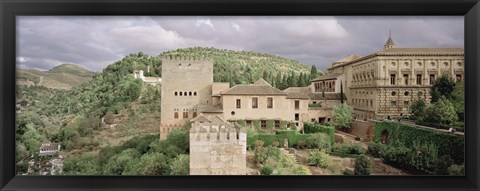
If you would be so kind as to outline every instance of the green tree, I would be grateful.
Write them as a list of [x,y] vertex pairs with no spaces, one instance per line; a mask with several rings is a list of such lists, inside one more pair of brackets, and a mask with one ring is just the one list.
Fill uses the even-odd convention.
[[317,69],[315,65],[312,65],[311,68],[310,74],[310,78],[313,79],[317,77],[318,73]]
[[435,80],[431,88],[431,91],[430,91],[432,98],[431,97],[431,102],[437,102],[442,96],[448,99],[450,99],[452,97],[452,93],[454,90],[455,85],[455,81],[450,76],[446,75],[442,75],[436,80]]
[[411,118],[416,119],[421,119],[423,118],[425,114],[426,104],[424,100],[425,99],[419,98],[417,99],[415,99],[410,105],[408,109],[411,114]]
[[465,97],[464,92],[464,81],[461,81],[455,85],[455,87],[452,93],[452,97],[451,100],[454,105],[458,118],[462,121],[464,121],[464,108],[465,101],[464,103]]
[[180,154],[174,159],[170,166],[170,175],[189,175],[189,155],[184,154]]
[[353,118],[352,117],[353,108],[345,103],[337,106],[334,106],[333,111],[334,118],[333,122],[333,126],[341,128],[350,128]]
[[454,105],[447,99],[446,98],[442,96],[438,101],[434,103],[429,105],[426,110],[426,115],[427,113],[426,119],[430,122],[437,123],[445,125],[449,125],[453,122],[457,120],[457,116]]
[[128,165],[126,166],[124,171],[121,173],[124,175],[144,175],[142,176],[149,175],[167,175],[168,170],[168,166],[167,161],[170,160],[161,153],[147,153],[143,155],[142,155],[139,160],[134,160],[130,161]]
[[314,133],[316,134],[311,134],[306,140],[307,147],[311,149],[315,149],[328,150],[331,148],[331,143],[330,139],[328,135],[324,133]]
[[329,155],[323,151],[317,151],[310,153],[310,154],[307,159],[307,162],[310,164],[316,165],[318,167],[326,168],[330,165],[331,161],[330,155]]
[[357,175],[370,175],[372,170],[372,164],[370,159],[365,155],[361,155],[355,159],[355,165],[354,174]]

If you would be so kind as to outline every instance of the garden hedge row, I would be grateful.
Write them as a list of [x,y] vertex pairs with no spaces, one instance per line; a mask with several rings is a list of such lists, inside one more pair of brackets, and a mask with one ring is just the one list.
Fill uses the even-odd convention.
[[388,132],[388,144],[397,141],[404,144],[405,147],[412,148],[413,141],[417,141],[425,143],[431,143],[435,144],[438,148],[438,156],[448,155],[454,160],[456,164],[460,164],[464,163],[464,151],[464,137],[462,136],[447,133],[443,132],[439,132],[434,130],[426,129],[385,121],[376,122],[375,129],[375,134],[373,140],[375,142],[380,142],[382,134],[384,131]]
[[309,123],[304,123],[304,133],[307,134],[320,133],[324,133],[328,135],[330,137],[332,146],[334,143],[335,139],[334,135],[335,131],[334,127],[321,125],[317,124]]
[[299,133],[295,130],[278,130],[274,133],[276,134],[258,133],[253,133],[248,135],[247,138],[247,146],[250,148],[254,148],[255,144],[255,141],[260,140],[264,142],[264,146],[269,146],[270,144],[271,146],[274,141],[278,141],[280,147],[283,147],[284,143],[284,141],[287,137],[289,147],[293,147],[296,146],[299,141],[304,141],[305,143],[306,139],[311,135],[305,134],[301,134]]

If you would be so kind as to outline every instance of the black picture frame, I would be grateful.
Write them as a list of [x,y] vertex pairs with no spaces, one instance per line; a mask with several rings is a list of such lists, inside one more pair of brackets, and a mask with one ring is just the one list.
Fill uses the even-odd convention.
[[[175,0],[162,0],[158,1],[142,0],[109,0],[105,1],[85,0],[71,0],[67,1],[53,0],[0,0],[0,93],[0,190],[464,190],[479,190],[479,172],[479,113],[478,90],[480,89],[479,68],[480,5],[477,0],[310,0]],[[466,175],[457,177],[447,176],[306,176],[184,176],[176,177],[88,176],[15,176],[15,165],[14,160],[15,146],[15,35],[16,31],[15,17],[24,15],[463,15],[465,19],[465,103]]]

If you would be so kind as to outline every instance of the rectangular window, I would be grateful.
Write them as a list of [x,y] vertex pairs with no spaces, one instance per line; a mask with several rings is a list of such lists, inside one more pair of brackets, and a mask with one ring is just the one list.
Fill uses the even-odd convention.
[[174,117],[176,120],[179,116],[178,117],[178,112],[176,112],[174,113]]
[[267,99],[267,108],[273,108],[273,98],[269,97]]
[[391,74],[390,80],[390,84],[393,85],[395,85],[395,81],[396,75],[395,74]]
[[275,120],[275,128],[279,129],[280,127],[280,121],[279,120]]
[[261,120],[261,127],[262,129],[266,129],[266,120]]
[[392,107],[396,107],[396,101],[391,101],[391,105]]
[[188,112],[183,112],[183,118],[188,118]]
[[296,110],[300,109],[300,104],[299,100],[295,100],[295,108]]
[[246,125],[250,127],[252,126],[252,120],[246,120]]
[[259,98],[256,97],[252,98],[252,108],[258,108],[258,99]]
[[432,85],[435,80],[435,76],[436,75],[432,74],[430,76],[430,85]]
[[405,74],[403,75],[404,79],[404,84],[407,85],[408,85],[408,74]]
[[197,112],[195,110],[192,115],[193,118],[197,117]]
[[295,120],[298,121],[299,119],[299,113],[295,113]]
[[422,85],[422,75],[421,74],[417,74],[416,80],[416,84],[418,85]]
[[241,108],[241,100],[240,99],[236,99],[236,107],[237,109]]

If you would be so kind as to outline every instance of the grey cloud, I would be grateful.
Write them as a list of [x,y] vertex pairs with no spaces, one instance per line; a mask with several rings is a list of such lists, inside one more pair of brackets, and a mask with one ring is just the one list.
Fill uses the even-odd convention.
[[185,17],[19,17],[18,22],[18,57],[29,58],[18,65],[46,69],[62,63],[74,63],[89,69],[97,71],[129,54],[141,51],[151,55],[158,55],[164,51],[195,46],[223,48],[237,50],[256,51],[278,55],[316,66],[324,71],[332,62],[354,53],[363,56],[381,49],[388,36],[388,30],[391,29],[393,38],[399,47],[463,47],[463,17],[219,17]]

